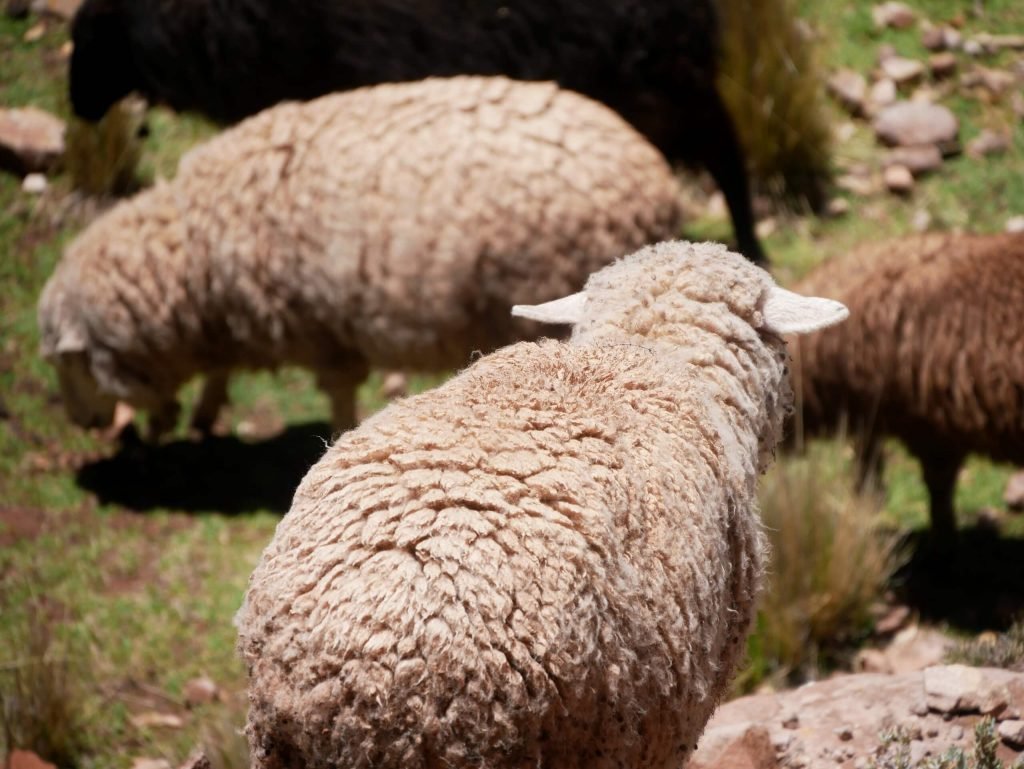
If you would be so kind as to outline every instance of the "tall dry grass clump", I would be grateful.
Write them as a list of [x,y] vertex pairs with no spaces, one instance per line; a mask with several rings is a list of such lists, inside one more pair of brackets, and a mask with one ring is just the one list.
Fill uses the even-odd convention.
[[145,117],[145,105],[138,99],[129,98],[116,103],[98,123],[93,124],[72,117],[66,128],[66,166],[75,189],[94,196],[121,195],[131,192],[138,188],[137,170],[142,151],[141,133]]
[[831,132],[824,107],[824,84],[818,51],[809,28],[797,19],[795,0],[721,0],[719,6],[722,19],[722,58],[720,67],[719,88],[736,124],[757,191],[777,200],[787,200],[799,206],[806,204],[816,212],[824,207],[830,175]]
[[762,516],[771,545],[768,586],[762,598],[755,631],[750,640],[748,665],[738,682],[739,689],[748,691],[764,681],[801,680],[840,661],[871,629],[871,606],[881,599],[889,579],[899,564],[896,533],[879,527],[882,502],[878,495],[853,493],[853,461],[843,456],[838,444],[817,443],[802,456],[784,457],[763,480],[760,495]]
[[85,726],[83,676],[87,674],[87,664],[81,648],[62,633],[62,620],[46,602],[33,599],[27,603],[17,618],[7,614],[0,642],[0,757],[15,749],[29,750],[61,767],[76,766],[88,748]]

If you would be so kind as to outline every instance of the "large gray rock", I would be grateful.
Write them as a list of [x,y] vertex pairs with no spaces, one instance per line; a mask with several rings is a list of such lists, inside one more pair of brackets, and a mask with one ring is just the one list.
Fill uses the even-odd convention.
[[880,141],[891,146],[909,146],[934,144],[946,155],[957,151],[959,147],[957,139],[959,130],[958,120],[949,109],[941,105],[912,101],[900,101],[882,110],[874,120],[874,130]]
[[64,123],[58,118],[33,106],[25,108],[0,109],[0,167],[21,174],[45,171],[52,167],[64,154]]

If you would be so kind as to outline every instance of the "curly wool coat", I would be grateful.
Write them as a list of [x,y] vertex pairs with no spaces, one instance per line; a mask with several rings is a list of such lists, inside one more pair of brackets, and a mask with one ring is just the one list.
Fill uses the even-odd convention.
[[86,0],[73,20],[69,86],[74,112],[92,121],[100,118],[114,102],[134,90],[179,110],[194,109],[222,122],[234,122],[285,99],[310,99],[326,93],[385,82],[462,74],[503,75],[521,80],[550,80],[613,107],[673,161],[707,168],[723,192],[732,214],[740,250],[754,261],[764,259],[755,231],[745,162],[732,121],[716,89],[719,25],[714,0],[473,0],[222,0]]
[[887,436],[897,437],[920,462],[930,497],[932,528],[939,541],[949,541],[955,532],[953,497],[957,475],[967,455],[975,452],[999,461],[1024,462],[1024,342],[1018,310],[1024,289],[1024,234],[977,235],[937,233],[869,244],[839,259],[827,261],[796,288],[837,298],[850,308],[851,321],[793,343],[797,386],[803,403],[795,426],[810,435],[834,431],[845,423],[856,439],[862,481],[879,472],[880,440]]
[[755,481],[771,457],[789,398],[783,339],[766,329],[764,307],[773,284],[767,274],[719,246],[672,243],[650,247],[598,273],[587,283],[585,307],[570,342],[520,343],[487,356],[435,391],[397,402],[336,442],[306,476],[254,573],[236,622],[250,677],[249,736],[255,768],[272,769],[491,767],[674,768],[684,763],[728,683],[743,649],[760,581],[765,546],[756,512]]
[[313,368],[333,400],[337,427],[354,424],[354,390],[370,366],[439,370],[465,365],[472,353],[536,335],[538,326],[509,316],[512,304],[543,301],[579,289],[588,275],[629,250],[676,234],[681,221],[678,184],[661,155],[610,109],[549,83],[523,83],[500,78],[463,77],[382,86],[277,106],[212,139],[183,158],[177,178],[116,207],[74,241],[42,294],[39,311],[44,355],[83,363],[104,393],[152,411],[173,413],[177,388],[195,374],[292,364]]

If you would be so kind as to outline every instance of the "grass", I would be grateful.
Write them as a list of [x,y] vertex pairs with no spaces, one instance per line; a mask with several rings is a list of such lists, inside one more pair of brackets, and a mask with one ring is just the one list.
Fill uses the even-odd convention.
[[[52,370],[36,354],[35,299],[64,247],[98,211],[96,202],[72,196],[70,174],[55,173],[43,197],[27,196],[14,177],[0,174],[0,563],[0,684],[5,728],[0,734],[0,756],[14,743],[38,750],[64,766],[126,769],[139,757],[164,758],[174,766],[203,744],[215,765],[229,769],[248,765],[238,730],[244,717],[244,672],[235,655],[232,622],[248,576],[306,466],[322,451],[321,431],[329,409],[307,373],[295,370],[240,376],[231,383],[232,404],[223,423],[234,434],[200,449],[182,431],[154,456],[122,455],[98,436],[71,428],[61,411]],[[888,566],[875,564],[873,579],[845,579],[858,548],[837,543],[873,541],[873,505],[856,526],[860,502],[844,499],[845,448],[826,443],[820,455],[783,464],[766,481],[765,514],[808,524],[769,524],[780,538],[771,573],[778,590],[766,599],[788,610],[763,615],[752,649],[748,685],[836,663],[870,628],[863,608]],[[1012,214],[1024,213],[1024,128],[1010,120],[1010,105],[964,94],[948,101],[962,122],[965,142],[986,126],[1014,125],[1010,151],[987,161],[956,157],[941,172],[921,182],[912,199],[850,197],[851,213],[835,220],[780,214],[775,232],[764,239],[783,283],[862,240],[907,231],[916,210],[927,209],[936,224],[996,232]],[[64,86],[66,27],[50,21],[40,41],[23,41],[33,23],[0,17],[0,103],[7,107],[34,104],[68,118]],[[867,69],[879,43],[890,42],[906,55],[922,55],[916,31],[874,31],[868,2],[822,3],[800,0],[797,6],[819,43],[815,54],[826,71],[839,65]],[[142,181],[171,176],[182,153],[214,131],[201,119],[153,109],[138,168]],[[897,446],[891,446],[882,519],[888,528],[906,533],[926,526],[926,497],[917,467]],[[1008,468],[974,459],[962,475],[956,502],[966,522],[982,507],[999,507]],[[1024,7],[1012,0],[985,0],[986,19],[964,18],[964,31],[1014,32],[1024,27]],[[868,127],[858,124],[851,140],[833,145],[836,168],[878,159]],[[182,699],[187,680],[202,675],[212,677],[222,692],[217,701],[189,710]],[[729,238],[729,222],[706,216],[686,225],[691,237]],[[937,20],[965,12],[970,4],[947,0],[912,4]],[[363,414],[382,407],[381,378],[376,373],[359,394]],[[181,728],[139,726],[139,717],[154,712],[178,716]],[[1024,519],[1007,522],[1003,537],[1024,539]],[[822,103],[832,126],[847,120],[834,105]],[[812,501],[835,516],[821,521],[809,513]],[[141,495],[129,502],[117,496],[130,482]],[[413,379],[413,391],[441,381],[434,377]],[[32,724],[44,713],[50,733],[42,736]],[[1011,54],[985,61],[988,65],[1009,66]],[[771,506],[773,500],[797,499],[789,510]],[[181,488],[197,492],[187,499],[170,493]],[[808,551],[818,556],[801,568]],[[803,487],[819,489],[816,500]]]
[[[912,758],[910,734],[904,728],[898,727],[881,734],[881,744],[869,763],[869,769],[1004,769],[1004,765],[997,755],[1000,740],[993,717],[985,716],[975,724],[973,747],[969,755],[961,746],[953,745],[941,754],[916,761]],[[1024,766],[1024,759],[1018,759],[1013,768]]]

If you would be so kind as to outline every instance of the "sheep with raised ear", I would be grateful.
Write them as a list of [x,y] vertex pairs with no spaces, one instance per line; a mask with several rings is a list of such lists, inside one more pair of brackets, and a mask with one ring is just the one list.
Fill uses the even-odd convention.
[[849,305],[853,318],[849,324],[798,340],[794,346],[795,377],[801,400],[793,430],[811,436],[835,431],[845,424],[855,441],[861,484],[881,473],[881,440],[891,436],[899,439],[919,462],[929,494],[933,546],[949,550],[955,539],[954,492],[959,469],[969,454],[980,454],[998,461],[1024,462],[1024,429],[1021,394],[1024,383],[1024,356],[1019,309],[1024,289],[1024,234],[981,235],[934,233],[872,243],[823,264],[798,285],[798,290],[824,293]]
[[76,114],[97,121],[113,103],[134,90],[178,110],[197,110],[221,122],[234,122],[286,99],[307,99],[360,86],[461,74],[501,75],[520,80],[548,80],[610,106],[648,138],[672,162],[707,168],[721,189],[732,215],[740,250],[754,261],[766,261],[755,231],[746,164],[734,124],[717,89],[720,27],[716,0],[472,0],[235,0],[225,3],[198,0],[84,0],[70,27],[74,44],[69,67],[69,98]]
[[116,398],[149,411],[154,437],[176,422],[178,388],[197,373],[210,376],[193,419],[196,427],[209,428],[226,396],[226,375],[233,369],[299,365],[313,369],[332,400],[334,424],[341,430],[355,423],[355,390],[370,366],[442,371],[467,364],[471,354],[538,334],[539,326],[510,318],[511,304],[539,302],[580,288],[588,275],[629,250],[677,234],[681,219],[678,183],[660,154],[610,109],[551,84],[464,77],[380,86],[274,107],[194,149],[182,161],[176,178],[115,207],[72,242],[41,296],[39,311],[43,354],[55,363],[71,418],[83,425],[107,424]]
[[688,758],[742,655],[761,579],[765,545],[756,510],[755,481],[770,461],[790,401],[783,334],[838,323],[847,313],[837,302],[799,296],[778,288],[767,273],[719,245],[676,242],[648,247],[594,274],[580,295],[513,311],[524,318],[574,325],[571,340],[516,343],[481,359],[436,390],[396,402],[336,441],[305,477],[253,575],[236,621],[249,678],[248,738],[257,769],[535,767],[555,769],[678,768]]

